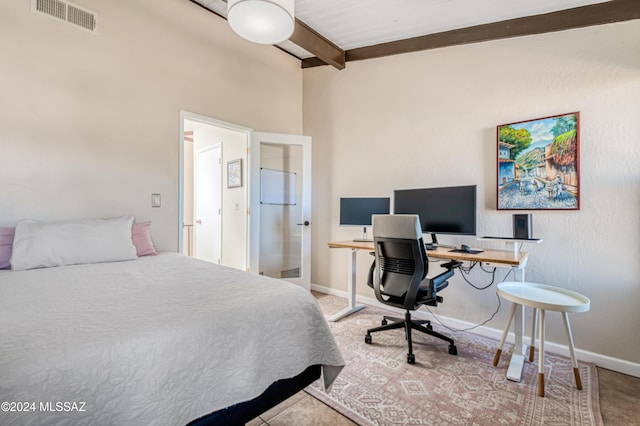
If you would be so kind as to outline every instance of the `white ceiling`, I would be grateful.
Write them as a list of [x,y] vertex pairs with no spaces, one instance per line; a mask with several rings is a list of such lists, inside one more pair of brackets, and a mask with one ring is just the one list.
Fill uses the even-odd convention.
[[[451,30],[578,7],[593,4],[606,2],[608,0],[295,0],[295,13],[297,18],[342,49],[346,50]],[[226,16],[226,0],[194,0],[222,16]],[[301,59],[312,57],[312,54],[290,42],[286,42],[278,45]]]

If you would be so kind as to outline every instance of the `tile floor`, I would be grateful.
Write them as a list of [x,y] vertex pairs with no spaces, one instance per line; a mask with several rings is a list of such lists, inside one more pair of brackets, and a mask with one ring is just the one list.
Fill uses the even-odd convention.
[[[604,425],[619,426],[640,426],[640,378],[627,375],[598,367],[598,373],[600,392],[600,404]],[[299,393],[250,422],[248,426],[347,426],[356,424],[305,392]]]
[[600,390],[600,405],[603,419],[605,425],[611,425],[640,426],[640,378],[638,378],[602,368],[598,368],[598,374]]
[[305,392],[301,391],[279,405],[264,413],[260,417],[255,419],[247,424],[249,426],[343,426],[356,425],[355,423]]

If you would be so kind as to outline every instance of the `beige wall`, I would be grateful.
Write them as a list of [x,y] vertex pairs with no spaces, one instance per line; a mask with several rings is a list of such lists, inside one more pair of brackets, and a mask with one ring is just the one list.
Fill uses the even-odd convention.
[[[23,218],[58,219],[134,214],[138,221],[152,220],[152,237],[159,249],[176,251],[178,247],[178,204],[180,133],[180,110],[187,111],[265,131],[285,133],[302,133],[302,74],[299,61],[273,47],[252,44],[234,35],[224,20],[185,0],[75,1],[99,14],[97,36],[30,12],[30,1],[1,1],[0,8],[0,171],[0,226],[8,226]],[[162,208],[151,208],[151,193],[162,193]]]
[[[526,246],[531,255],[527,271],[528,280],[566,287],[591,297],[591,311],[571,318],[578,348],[636,363],[640,362],[640,220],[640,143],[640,20],[630,22],[442,49],[351,63],[341,72],[325,67],[304,70],[304,133],[313,137],[313,244],[312,283],[346,291],[347,252],[326,247],[328,241],[359,237],[359,229],[338,227],[340,196],[392,196],[393,189],[470,184],[478,184],[478,235],[511,236],[513,211],[496,211],[496,125],[575,111],[581,111],[581,211],[533,211],[533,235],[544,239],[543,244]],[[436,313],[477,324],[489,318],[497,306],[495,285],[482,293],[469,287],[457,273]],[[365,282],[370,255],[359,253],[358,294],[375,297]],[[550,341],[567,344],[560,318],[551,314],[547,331]],[[443,238],[441,242],[500,248],[471,238]],[[501,330],[508,310],[504,303],[498,316],[487,325]],[[469,278],[479,284],[490,282],[490,275],[475,270]],[[496,281],[504,279],[504,269],[496,272]]]

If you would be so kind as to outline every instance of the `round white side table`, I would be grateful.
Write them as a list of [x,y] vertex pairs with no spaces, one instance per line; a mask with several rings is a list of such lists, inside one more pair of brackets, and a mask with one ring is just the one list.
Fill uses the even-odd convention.
[[[499,296],[513,303],[498,349],[494,358],[493,365],[497,367],[509,328],[515,313],[517,305],[528,306],[534,308],[534,312],[529,360],[533,362],[536,330],[536,325],[538,321],[539,333],[538,388],[538,395],[544,398],[544,353],[545,331],[545,310],[561,311],[569,343],[569,349],[572,362],[577,389],[581,390],[582,386],[577,361],[575,356],[573,339],[568,316],[568,312],[584,312],[590,310],[590,299],[576,292],[553,286],[541,284],[524,282],[504,282],[497,285],[497,292]],[[538,310],[541,311],[538,317]]]

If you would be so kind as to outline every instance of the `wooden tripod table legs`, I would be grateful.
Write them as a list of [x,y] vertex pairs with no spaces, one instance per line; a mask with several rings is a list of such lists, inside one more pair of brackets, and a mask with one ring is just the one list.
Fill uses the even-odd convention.
[[[582,391],[582,385],[578,365],[575,354],[574,343],[568,316],[568,312],[584,312],[589,310],[590,300],[581,294],[568,290],[548,285],[522,282],[506,282],[498,284],[497,294],[512,302],[512,307],[495,356],[493,362],[494,367],[498,364],[507,335],[518,305],[532,307],[534,312],[532,324],[531,346],[529,352],[529,362],[533,361],[536,336],[536,324],[539,345],[538,368],[538,396],[545,397],[544,365],[545,356],[544,352],[545,340],[545,320],[546,310],[561,312],[567,337],[569,350],[577,389]],[[518,355],[518,360],[522,359],[522,355]],[[512,357],[516,356],[515,351]],[[506,378],[510,378],[508,373]]]

